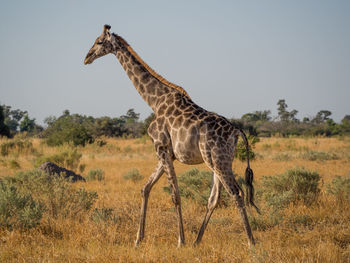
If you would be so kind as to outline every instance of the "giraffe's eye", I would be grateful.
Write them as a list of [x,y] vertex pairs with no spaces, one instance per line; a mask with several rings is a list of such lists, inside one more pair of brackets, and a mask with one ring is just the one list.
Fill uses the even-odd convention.
[[96,43],[99,45],[102,45],[104,43],[101,41]]

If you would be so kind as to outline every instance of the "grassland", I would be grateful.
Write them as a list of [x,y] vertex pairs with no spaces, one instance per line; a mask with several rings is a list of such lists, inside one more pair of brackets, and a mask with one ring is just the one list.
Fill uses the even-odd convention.
[[[192,244],[200,227],[206,207],[193,200],[183,199],[183,216],[187,246],[177,249],[177,226],[176,215],[169,194],[162,189],[168,184],[164,175],[151,192],[146,225],[146,238],[140,247],[135,250],[134,245],[138,224],[141,199],[140,190],[143,184],[156,166],[157,161],[151,142],[146,139],[103,139],[108,143],[102,146],[92,144],[76,150],[82,154],[79,165],[83,176],[88,176],[88,171],[99,169],[103,171],[103,179],[74,183],[75,188],[83,187],[88,191],[97,191],[98,198],[92,210],[79,218],[53,218],[45,213],[39,226],[29,229],[0,229],[0,262],[350,262],[350,205],[348,201],[342,202],[333,195],[327,193],[326,188],[336,176],[350,176],[350,138],[262,138],[255,146],[256,159],[252,163],[257,191],[263,177],[276,175],[297,167],[303,167],[308,170],[317,172],[322,178],[320,194],[316,202],[309,206],[299,203],[294,203],[274,214],[270,212],[261,199],[259,203],[263,211],[263,216],[258,217],[255,211],[249,209],[250,219],[255,218],[253,225],[254,233],[257,243],[253,249],[248,248],[247,241],[238,212],[234,205],[216,208],[199,248],[193,248]],[[40,139],[33,139],[30,147],[9,150],[7,154],[0,157],[0,177],[13,175],[19,172],[33,169],[36,161],[40,157],[53,155],[71,149],[68,145],[60,147],[48,147]],[[110,212],[114,217],[110,220],[93,220],[92,215],[95,208]],[[182,173],[193,167],[207,171],[205,165],[188,166],[175,162],[176,173]],[[246,165],[243,161],[235,160],[232,166],[236,174],[242,175]],[[143,177],[138,180],[127,180],[124,175],[136,168]],[[2,139],[0,144],[10,141]]]

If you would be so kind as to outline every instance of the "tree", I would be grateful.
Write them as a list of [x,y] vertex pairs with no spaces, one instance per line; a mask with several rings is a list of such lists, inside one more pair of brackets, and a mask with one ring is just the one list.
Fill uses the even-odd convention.
[[296,110],[295,109],[290,112],[287,111],[288,106],[285,101],[284,99],[280,99],[277,104],[279,106],[278,109],[278,113],[279,119],[283,122],[290,122],[290,121],[294,122],[298,122],[298,120],[295,116],[297,115],[298,111]]
[[94,132],[94,136],[98,137],[99,136],[115,137],[119,137],[126,133],[126,128],[124,127],[125,123],[125,120],[120,118],[101,117],[94,120],[93,128]]
[[139,119],[140,114],[139,113],[135,113],[134,109],[132,108],[127,111],[126,115],[121,116],[121,118],[125,119],[127,123],[128,122],[137,122]]
[[314,123],[318,124],[328,121],[326,120],[330,120],[329,116],[332,115],[331,111],[326,110],[322,110],[318,112],[315,117],[312,121]]
[[4,122],[5,124],[9,129],[12,134],[15,134],[18,130],[20,120],[24,117],[25,114],[27,114],[27,111],[23,111],[18,109],[14,110],[11,109],[11,106],[2,105],[3,112],[4,116]]
[[10,131],[8,127],[5,123],[4,121],[5,119],[3,110],[3,106],[0,105],[0,136],[4,136],[9,137],[10,135]]
[[46,129],[45,133],[46,141],[49,146],[54,146],[61,145],[65,143],[70,142],[76,146],[80,145],[84,146],[87,143],[92,143],[93,139],[91,131],[86,128],[83,123],[86,118],[82,116],[77,114],[69,115],[65,111],[62,116],[50,123],[49,127]]
[[279,106],[278,109],[278,115],[281,121],[288,121],[289,117],[288,111],[286,110],[288,106],[285,101],[284,99],[280,99],[277,104]]
[[33,132],[36,126],[35,121],[35,119],[30,119],[28,115],[29,114],[25,114],[22,121],[21,120],[19,127],[20,125],[20,131],[23,132]]
[[258,120],[263,121],[270,121],[271,119],[271,115],[270,117],[271,111],[269,110],[266,110],[262,111],[255,111],[255,114],[258,116]]
[[307,117],[304,117],[302,122],[305,123],[309,123],[310,121],[311,120]]
[[340,124],[343,133],[345,133],[349,134],[350,132],[350,115],[345,115],[341,122],[341,126]]
[[291,110],[293,111],[289,112],[289,121],[295,122],[299,122],[299,121],[295,116],[297,115],[298,111],[296,110]]
[[254,122],[258,121],[258,117],[259,118],[255,113],[247,113],[243,115],[242,115],[241,119],[246,122]]
[[347,123],[350,124],[350,115],[345,115],[341,122],[343,123]]
[[265,110],[263,111],[256,111],[252,113],[248,113],[243,115],[241,118],[243,121],[248,122],[267,121],[271,120],[271,117],[269,116],[271,113],[271,111],[269,110]]

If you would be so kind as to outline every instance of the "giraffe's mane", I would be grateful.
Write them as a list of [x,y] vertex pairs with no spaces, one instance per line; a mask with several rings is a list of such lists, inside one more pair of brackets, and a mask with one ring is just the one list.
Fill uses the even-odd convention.
[[163,77],[157,73],[140,58],[139,56],[127,42],[127,41],[122,38],[121,36],[114,34],[113,35],[118,38],[127,49],[135,58],[141,65],[145,67],[148,72],[154,77],[164,84],[179,91],[181,93],[190,98],[190,97],[186,91],[181,87],[175,84],[170,82]]

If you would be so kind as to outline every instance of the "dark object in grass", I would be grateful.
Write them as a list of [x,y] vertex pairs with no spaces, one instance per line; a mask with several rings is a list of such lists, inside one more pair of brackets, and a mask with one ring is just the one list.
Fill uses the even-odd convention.
[[69,178],[72,182],[81,181],[87,181],[82,176],[77,174],[72,171],[65,168],[59,166],[51,162],[46,162],[42,164],[37,168],[53,176],[55,175],[58,176],[64,176],[64,178]]

